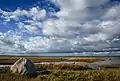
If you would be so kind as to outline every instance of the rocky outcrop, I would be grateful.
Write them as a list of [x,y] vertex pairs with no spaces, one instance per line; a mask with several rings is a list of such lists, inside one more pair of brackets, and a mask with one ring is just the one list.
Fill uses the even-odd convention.
[[25,58],[21,58],[15,62],[10,68],[10,70],[12,73],[16,73],[22,75],[35,76],[37,75],[37,71],[34,64],[29,60]]

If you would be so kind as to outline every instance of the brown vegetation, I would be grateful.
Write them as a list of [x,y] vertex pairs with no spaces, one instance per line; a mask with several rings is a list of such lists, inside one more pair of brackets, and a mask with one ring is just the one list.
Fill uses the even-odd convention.
[[44,68],[44,70],[48,69],[53,70],[89,70],[92,69],[87,66],[88,65],[83,65],[73,64],[40,64],[36,65],[37,70],[43,70]]
[[[91,68],[90,68],[86,65],[85,64],[81,65],[76,64],[72,63],[74,64],[36,64],[36,68],[38,73],[37,77],[33,77],[31,78],[27,76],[23,76],[10,73],[10,72],[7,67],[7,69],[0,69],[0,81],[120,81],[120,70],[112,70],[108,69],[104,70],[91,70]],[[95,58],[62,58],[62,59],[61,61],[61,58],[54,58],[54,61],[53,58],[39,58],[35,57],[33,58],[27,58],[33,61],[34,62],[42,62],[46,61],[50,62],[52,61],[56,62],[57,60],[57,62],[62,61],[66,61],[66,60],[72,62],[70,61],[77,62],[88,62],[101,61],[104,59],[99,59],[99,60]],[[16,57],[9,58],[5,57],[7,58],[3,57],[5,58],[0,58],[0,62],[3,63],[9,63],[7,62],[11,63],[16,60],[20,58]]]
[[[61,62],[65,61],[70,62],[93,62],[104,61],[104,59],[94,58],[79,58],[81,57],[77,58],[54,58],[50,57],[52,58],[48,57],[28,57],[28,59],[35,63],[42,62]],[[3,65],[8,64],[12,64],[20,58],[21,57],[0,57],[0,64],[5,64]]]
[[0,81],[120,81],[120,76],[119,78],[120,74],[120,70],[92,70],[76,71],[60,70],[52,70],[50,74],[41,74],[34,78],[29,78],[25,76],[23,76],[12,74],[9,72],[4,73],[0,73]]

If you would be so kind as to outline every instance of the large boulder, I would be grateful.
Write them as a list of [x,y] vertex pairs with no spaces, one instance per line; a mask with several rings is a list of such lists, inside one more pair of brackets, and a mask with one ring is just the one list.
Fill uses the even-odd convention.
[[10,68],[10,70],[12,73],[16,73],[22,75],[35,76],[37,75],[37,71],[34,64],[29,60],[25,58],[21,58],[15,62]]

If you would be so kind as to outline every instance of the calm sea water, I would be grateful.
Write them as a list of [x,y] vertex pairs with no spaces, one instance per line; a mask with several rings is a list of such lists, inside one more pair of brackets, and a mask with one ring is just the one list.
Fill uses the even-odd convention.
[[79,53],[75,52],[76,53],[18,53],[14,54],[16,53],[12,54],[14,53],[9,54],[11,53],[7,54],[0,54],[0,55],[4,56],[3,55],[18,56],[49,56],[53,57],[52,56],[54,57],[57,56],[55,57],[60,56],[64,56],[68,57],[71,56],[76,57],[85,56],[86,57],[91,56],[95,57],[94,56],[98,57],[96,56],[100,57],[98,56],[120,56],[120,52],[83,52]]

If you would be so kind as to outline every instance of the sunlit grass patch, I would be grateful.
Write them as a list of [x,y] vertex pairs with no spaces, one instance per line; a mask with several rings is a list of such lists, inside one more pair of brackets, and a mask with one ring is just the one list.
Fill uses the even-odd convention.
[[104,61],[104,59],[94,58],[68,58],[68,61],[72,61],[83,62],[93,62]]

